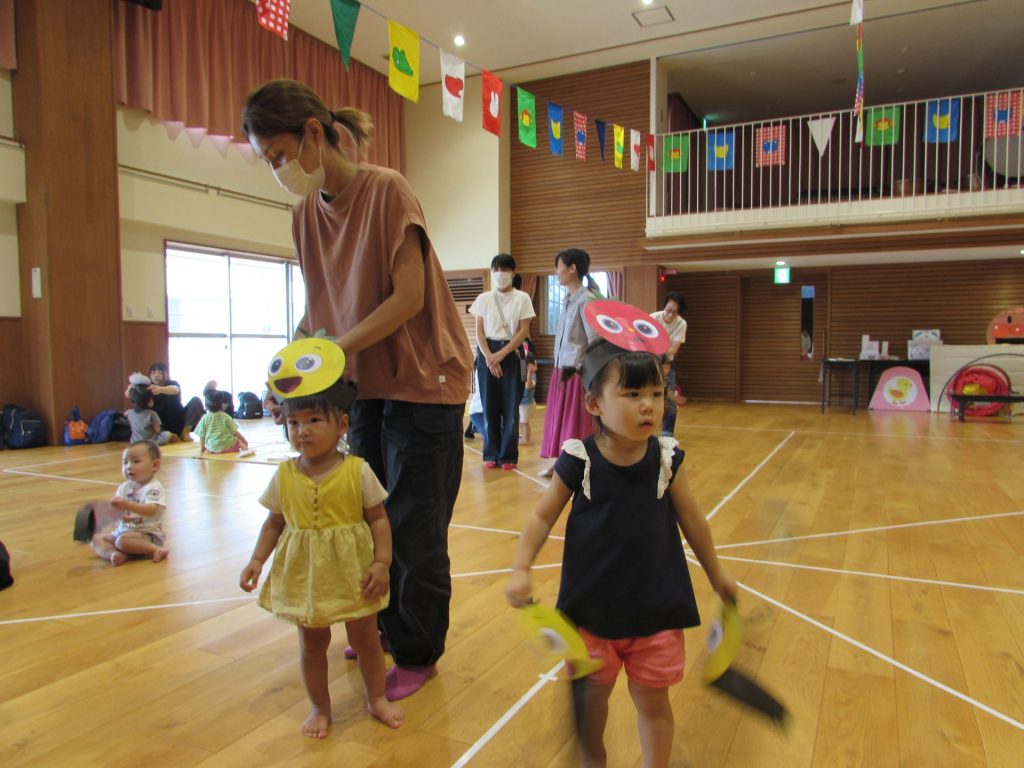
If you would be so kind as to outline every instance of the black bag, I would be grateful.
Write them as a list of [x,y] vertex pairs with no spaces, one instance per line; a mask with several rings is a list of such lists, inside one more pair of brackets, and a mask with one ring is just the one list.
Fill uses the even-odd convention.
[[244,419],[253,419],[262,418],[263,414],[263,405],[255,393],[246,391],[239,393],[238,399],[239,403],[237,411],[237,418]]
[[5,589],[13,584],[14,580],[11,573],[10,560],[10,556],[4,544],[0,541],[0,590]]
[[131,424],[127,416],[121,412],[116,412],[113,417],[110,434],[110,441],[130,442],[132,435]]
[[46,430],[41,415],[34,410],[11,404],[3,406],[1,430],[4,444],[7,448],[17,449],[44,446],[48,444]]

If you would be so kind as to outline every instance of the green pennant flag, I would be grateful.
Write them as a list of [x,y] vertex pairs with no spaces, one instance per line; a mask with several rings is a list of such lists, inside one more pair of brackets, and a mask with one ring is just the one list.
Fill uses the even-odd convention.
[[517,86],[518,126],[518,135],[521,143],[535,149],[537,145],[536,130],[536,112],[534,95]]
[[885,146],[894,144],[899,140],[901,121],[901,106],[868,108],[865,123],[867,129],[865,140],[866,146]]
[[336,37],[340,53],[346,70],[349,66],[351,45],[354,37],[355,28],[361,4],[356,0],[330,0]]
[[665,136],[663,143],[663,159],[662,168],[663,172],[684,172],[688,171],[689,135],[674,134]]

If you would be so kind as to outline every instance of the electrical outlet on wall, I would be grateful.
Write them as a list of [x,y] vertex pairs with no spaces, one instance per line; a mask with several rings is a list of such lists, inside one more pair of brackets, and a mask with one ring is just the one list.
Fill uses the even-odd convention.
[[148,306],[145,309],[146,318],[150,320],[154,319],[154,313],[152,307]]
[[126,319],[132,319],[134,316],[134,307],[130,304],[125,305],[125,315]]

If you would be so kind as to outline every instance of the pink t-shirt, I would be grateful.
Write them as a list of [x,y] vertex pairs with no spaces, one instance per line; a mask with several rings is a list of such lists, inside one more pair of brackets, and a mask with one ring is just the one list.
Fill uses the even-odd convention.
[[395,170],[361,163],[357,176],[337,197],[328,202],[318,193],[307,196],[293,210],[293,234],[306,288],[308,331],[324,328],[331,335],[339,336],[370,314],[393,292],[390,273],[407,226],[419,227],[424,259],[425,284],[423,309],[384,340],[346,358],[345,377],[356,381],[360,399],[386,399],[435,404],[455,404],[467,401],[472,358],[469,343],[439,262],[427,235],[422,210],[406,179]]

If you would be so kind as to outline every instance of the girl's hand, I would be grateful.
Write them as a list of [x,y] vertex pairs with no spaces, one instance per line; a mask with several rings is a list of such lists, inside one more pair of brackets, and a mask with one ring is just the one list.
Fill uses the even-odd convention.
[[519,608],[530,603],[532,598],[532,580],[528,570],[518,569],[513,571],[505,590],[506,597],[510,605],[513,607]]
[[714,578],[709,578],[710,583],[715,591],[724,602],[735,603],[738,592],[738,586],[734,579],[722,569]]
[[364,599],[369,600],[373,600],[381,598],[388,592],[390,580],[389,571],[389,567],[380,561],[374,561],[369,567],[366,573],[360,582],[360,585]]
[[243,591],[251,592],[256,588],[262,569],[263,563],[255,559],[251,559],[243,569],[240,576],[239,585]]

